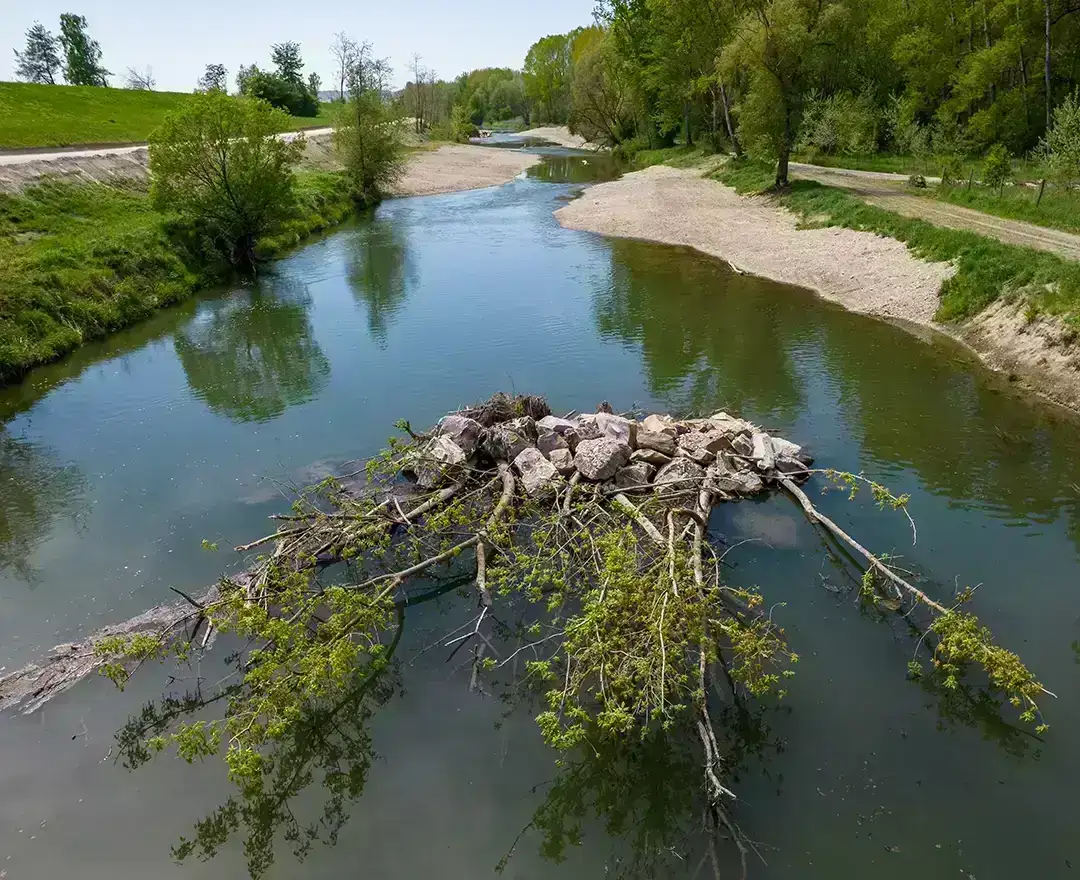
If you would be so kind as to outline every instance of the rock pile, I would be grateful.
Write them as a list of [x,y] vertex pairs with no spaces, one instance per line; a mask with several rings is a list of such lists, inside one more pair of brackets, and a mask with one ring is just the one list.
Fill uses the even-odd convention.
[[507,413],[486,413],[485,424],[466,411],[445,416],[419,449],[412,470],[422,488],[433,489],[458,479],[465,468],[485,469],[499,460],[512,464],[528,496],[538,497],[550,494],[564,486],[567,480],[588,481],[609,492],[677,494],[706,489],[719,501],[760,494],[777,477],[804,475],[812,460],[797,444],[771,435],[748,422],[721,411],[707,418],[677,420],[668,415],[652,414],[640,421],[603,411],[569,417],[520,415],[497,420]]

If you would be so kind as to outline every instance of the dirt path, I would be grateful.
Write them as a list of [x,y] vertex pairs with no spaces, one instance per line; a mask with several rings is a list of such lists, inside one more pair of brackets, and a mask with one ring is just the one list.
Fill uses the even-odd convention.
[[907,217],[922,219],[939,226],[970,231],[1008,243],[1056,253],[1069,259],[1080,260],[1080,236],[1020,221],[1000,218],[967,208],[905,192],[907,177],[899,174],[861,171],[792,163],[790,169],[795,178],[810,180],[849,191],[871,204]]

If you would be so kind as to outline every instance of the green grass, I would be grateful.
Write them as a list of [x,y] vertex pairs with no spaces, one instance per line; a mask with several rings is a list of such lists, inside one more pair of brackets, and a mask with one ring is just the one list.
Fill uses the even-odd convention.
[[638,170],[658,164],[665,164],[674,167],[690,167],[698,164],[710,154],[700,147],[675,146],[667,148],[647,149],[640,150],[633,154],[631,162],[634,169]]
[[[0,82],[0,149],[65,146],[81,144],[107,144],[141,142],[160,124],[165,114],[175,109],[190,96],[186,93],[154,92],[95,87],[44,85]],[[293,129],[329,124],[327,113],[321,109],[319,117],[309,118],[293,117],[290,121]]]
[[[819,153],[797,153],[792,155],[792,161],[828,167],[909,175],[917,174],[930,177],[940,176],[942,169],[942,161],[934,157],[919,158],[912,156],[885,154],[847,155],[826,155]],[[1016,180],[1038,180],[1044,173],[1039,165],[1029,160],[1016,158],[1011,162]],[[964,160],[965,175],[974,167],[978,176],[982,160]]]
[[1037,225],[1080,234],[1080,193],[1068,194],[1048,184],[1040,204],[1036,207],[1038,188],[1026,186],[1006,186],[999,195],[997,189],[976,184],[968,191],[966,185],[915,191],[952,204],[971,208],[994,216],[1024,221]]
[[[145,188],[49,182],[30,189],[18,196],[0,195],[0,385],[18,379],[32,367],[58,358],[90,339],[99,338],[134,323],[227,276],[227,267],[210,262],[185,243],[192,239],[190,225],[154,212]],[[259,242],[258,255],[268,258],[298,243],[303,238],[350,216],[354,207],[343,178],[335,173],[313,172],[299,175],[296,215],[275,236]]]
[[[777,197],[810,227],[838,226],[877,233],[904,242],[916,256],[926,260],[953,262],[957,272],[943,284],[937,319],[944,322],[960,321],[981,311],[1000,297],[1023,297],[1027,303],[1027,314],[1032,318],[1042,312],[1059,316],[1074,329],[1080,332],[1080,264],[1031,249],[1004,244],[970,232],[941,228],[920,220],[907,218],[870,205],[843,191],[808,181],[795,181],[789,190]],[[748,162],[733,162],[716,172],[717,179],[743,193],[765,191],[771,184],[774,176],[771,167]]]

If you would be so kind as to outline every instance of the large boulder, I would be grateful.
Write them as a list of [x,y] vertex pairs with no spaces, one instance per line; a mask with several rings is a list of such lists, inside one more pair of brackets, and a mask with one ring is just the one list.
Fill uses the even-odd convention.
[[541,429],[537,439],[537,448],[546,456],[550,458],[550,453],[557,449],[562,449],[569,450],[569,445],[566,439],[560,434],[552,430],[547,430]]
[[645,449],[657,451],[670,458],[675,455],[676,447],[675,435],[662,432],[650,431],[640,427],[637,432],[636,443],[636,449]]
[[459,475],[467,459],[465,452],[452,440],[447,435],[438,435],[424,445],[418,452],[412,466],[417,478],[418,485],[425,489],[434,489]]
[[550,493],[563,481],[555,467],[536,447],[527,447],[516,456],[513,463],[514,467],[520,475],[526,492],[530,496],[542,496]]
[[438,433],[446,435],[465,452],[466,456],[472,456],[480,446],[485,436],[485,430],[479,422],[469,417],[457,414],[446,415],[438,424]]
[[651,414],[644,419],[639,430],[655,433],[665,434],[672,438],[676,437],[680,433],[678,424],[669,416],[665,415]]
[[640,490],[647,489],[655,470],[653,466],[644,462],[636,462],[621,468],[615,474],[615,484],[617,488],[629,490]]
[[629,462],[631,451],[628,445],[608,437],[602,437],[597,439],[583,440],[579,443],[574,460],[575,466],[584,478],[596,482],[611,479],[619,469]]
[[604,432],[601,427],[597,419],[597,414],[586,414],[577,417],[576,422],[576,429],[580,440],[592,440],[599,439],[604,436]]
[[718,458],[717,462],[708,468],[706,475],[705,488],[729,496],[750,496],[758,494],[764,490],[765,486],[761,476],[751,470],[742,470],[730,469],[725,462]]
[[609,437],[627,445],[633,450],[636,446],[637,422],[614,414],[599,412],[592,417],[600,429],[602,436]]
[[567,477],[571,476],[575,472],[574,455],[569,449],[563,448],[557,448],[552,451],[548,457],[550,462],[562,476]]
[[754,445],[750,436],[746,435],[738,435],[732,439],[731,443],[733,451],[745,457],[751,457],[753,453]]
[[547,416],[535,422],[541,434],[548,430],[562,436],[571,451],[575,450],[581,438],[577,421],[551,416]]
[[698,488],[704,481],[706,474],[705,469],[687,457],[677,457],[660,469],[656,475],[653,485],[659,491],[679,491]]
[[742,434],[750,434],[755,430],[752,424],[744,420],[730,415],[722,411],[712,415],[706,420],[711,427],[730,437]]
[[494,425],[489,429],[482,443],[482,449],[493,459],[511,462],[526,448],[533,446],[537,438],[536,424],[530,417],[526,416]]
[[679,436],[677,443],[679,455],[690,459],[700,465],[704,466],[712,463],[715,459],[716,454],[729,444],[726,438],[720,431],[710,430],[708,431],[691,431]]
[[631,462],[644,462],[659,467],[664,465],[671,461],[671,457],[653,449],[640,448],[633,451],[631,458]]

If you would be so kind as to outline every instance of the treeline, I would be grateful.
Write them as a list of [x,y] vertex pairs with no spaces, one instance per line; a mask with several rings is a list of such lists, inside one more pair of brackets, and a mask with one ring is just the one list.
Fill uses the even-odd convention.
[[786,182],[786,160],[796,149],[828,154],[892,153],[943,156],[983,154],[998,143],[1012,155],[1025,155],[1045,145],[1057,111],[1074,112],[1080,73],[1080,3],[1071,0],[727,0],[599,0],[595,26],[536,42],[524,65],[526,90],[554,121],[565,122],[589,140],[627,150],[699,142],[777,161],[779,183]]

